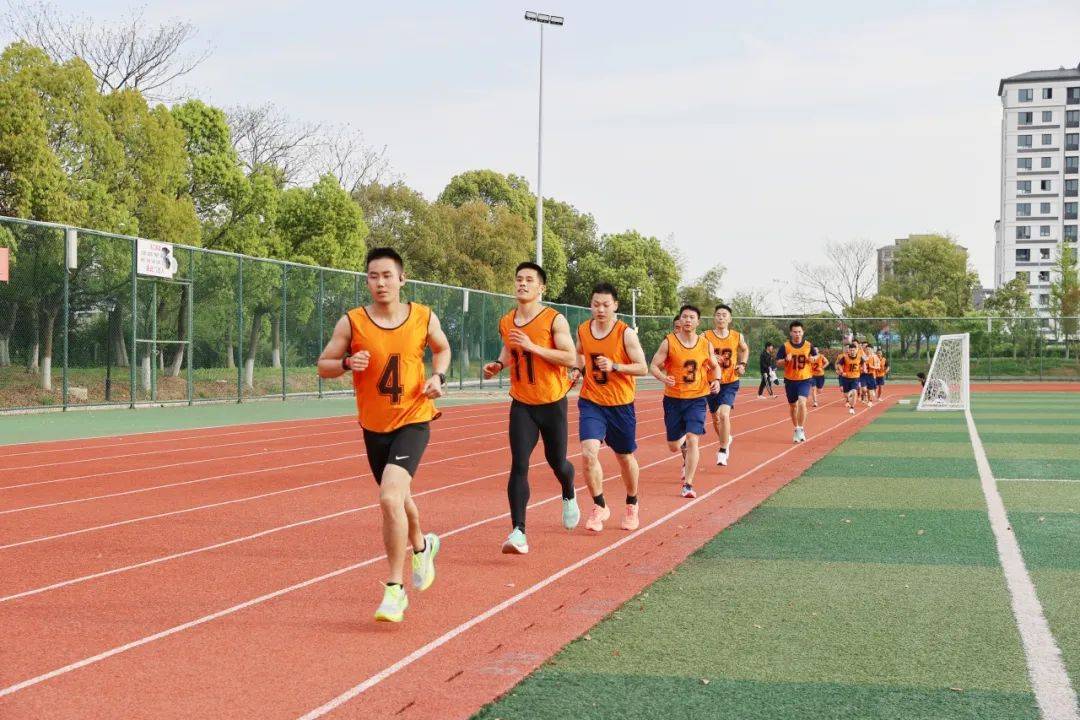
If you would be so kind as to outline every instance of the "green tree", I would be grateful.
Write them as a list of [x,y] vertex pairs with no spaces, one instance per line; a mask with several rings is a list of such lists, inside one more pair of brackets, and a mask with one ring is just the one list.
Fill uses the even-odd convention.
[[946,315],[959,317],[971,308],[972,291],[978,281],[977,274],[968,269],[966,252],[956,244],[951,237],[940,235],[920,235],[899,246],[895,254],[893,276],[881,284],[881,292],[894,297],[901,302],[926,298],[936,298],[944,304]]
[[1010,338],[1012,358],[1016,358],[1021,354],[1028,356],[1033,352],[1037,339],[1038,330],[1030,319],[1033,313],[1030,302],[1030,293],[1025,278],[1019,277],[1010,281],[994,292],[984,303],[984,309],[987,314],[1001,318],[1000,324],[995,323],[993,335],[1000,337],[1002,332]]
[[1078,330],[1078,315],[1080,315],[1080,273],[1078,275],[1077,248],[1065,246],[1059,249],[1055,260],[1054,277],[1050,290],[1051,301],[1050,306],[1051,314],[1059,319],[1056,323],[1056,330],[1062,334],[1065,348],[1065,357],[1070,358],[1070,340],[1076,337]]
[[679,288],[679,298],[680,304],[689,304],[694,305],[701,309],[703,317],[707,324],[712,315],[713,307],[722,301],[720,290],[726,270],[723,265],[718,264],[711,267],[689,284]]
[[455,176],[451,179],[438,198],[438,202],[455,206],[460,206],[472,202],[480,202],[492,208],[499,206],[505,207],[513,213],[523,218],[534,218],[535,197],[529,190],[528,183],[523,178],[513,175],[504,175],[492,170],[470,170]]

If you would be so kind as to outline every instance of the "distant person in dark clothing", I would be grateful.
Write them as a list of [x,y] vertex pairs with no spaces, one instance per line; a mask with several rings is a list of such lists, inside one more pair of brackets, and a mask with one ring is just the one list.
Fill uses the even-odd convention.
[[761,377],[757,394],[759,398],[763,397],[763,393],[767,388],[770,398],[774,393],[770,377],[770,372],[775,366],[774,352],[775,348],[771,342],[766,344],[764,349],[759,356],[759,369]]

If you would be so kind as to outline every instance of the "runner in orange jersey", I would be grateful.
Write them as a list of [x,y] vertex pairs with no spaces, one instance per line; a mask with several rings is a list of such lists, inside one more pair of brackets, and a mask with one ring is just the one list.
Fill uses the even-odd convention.
[[[403,584],[405,562],[411,545],[412,584],[420,591],[426,590],[435,579],[435,558],[441,544],[435,533],[422,534],[418,509],[411,496],[410,487],[430,437],[429,422],[439,416],[433,400],[441,396],[451,359],[450,346],[437,317],[427,306],[400,300],[405,278],[402,258],[391,248],[374,248],[367,255],[367,282],[373,303],[351,310],[339,319],[317,363],[319,376],[332,379],[351,371],[360,424],[362,428],[369,465],[380,490],[384,544],[389,565],[389,576],[375,619],[379,621],[400,622],[409,603]],[[433,373],[428,378],[424,363],[425,348],[431,349]]]
[[636,377],[646,375],[648,366],[636,332],[617,317],[618,297],[616,289],[607,282],[594,286],[590,304],[592,319],[581,324],[577,330],[578,367],[571,370],[573,382],[580,377],[583,383],[578,402],[579,412],[579,434],[586,478],[594,501],[594,506],[585,525],[588,530],[599,532],[610,515],[603,493],[603,475],[599,457],[601,442],[606,443],[616,455],[626,491],[626,504],[622,526],[625,530],[636,530],[639,525],[638,487],[639,467],[634,453],[636,449],[636,415],[634,403],[636,392]]
[[819,354],[817,349],[804,337],[804,325],[798,320],[789,323],[789,339],[777,351],[777,366],[784,368],[785,392],[788,400],[791,420],[794,427],[793,441],[797,443],[806,441],[805,422],[808,413],[807,402],[812,381],[811,359]]
[[880,348],[875,348],[877,353],[879,362],[877,370],[875,374],[876,390],[876,396],[878,401],[882,400],[886,377],[889,371],[889,365],[887,357],[880,351]]
[[860,348],[856,342],[851,342],[845,348],[843,353],[837,358],[836,365],[842,391],[844,395],[849,414],[855,415],[855,406],[858,400],[860,378],[863,371],[863,363],[860,353]]
[[812,403],[813,407],[819,407],[819,391],[823,389],[825,385],[825,369],[829,366],[829,361],[823,353],[819,352],[817,356],[811,358],[810,362],[812,374],[811,375],[812,385],[811,389],[812,393]]
[[566,317],[541,303],[542,294],[546,288],[546,272],[536,263],[522,262],[515,271],[517,307],[502,317],[498,325],[503,345],[498,359],[485,365],[484,377],[489,380],[511,364],[510,393],[512,399],[509,421],[509,436],[512,459],[508,488],[512,530],[501,550],[507,554],[526,554],[529,549],[526,537],[526,510],[530,494],[528,475],[530,456],[539,439],[543,437],[545,457],[560,483],[562,491],[562,521],[566,530],[573,530],[579,522],[580,512],[576,499],[573,466],[567,459],[567,393],[570,387],[567,369],[576,365],[577,355]]
[[716,465],[727,466],[733,436],[731,430],[730,412],[734,406],[742,375],[746,372],[749,349],[741,333],[731,328],[732,312],[730,306],[720,303],[714,310],[714,329],[706,331],[705,336],[714,349],[714,357],[721,370],[721,384],[719,393],[710,393],[707,398],[708,407],[719,444]]

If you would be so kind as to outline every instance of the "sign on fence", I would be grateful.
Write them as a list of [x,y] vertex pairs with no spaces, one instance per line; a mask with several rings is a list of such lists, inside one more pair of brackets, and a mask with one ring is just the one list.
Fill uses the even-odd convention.
[[172,244],[141,239],[137,240],[137,270],[139,274],[172,279],[178,268],[178,263],[174,255],[174,249]]
[[9,248],[0,248],[0,282],[9,282]]

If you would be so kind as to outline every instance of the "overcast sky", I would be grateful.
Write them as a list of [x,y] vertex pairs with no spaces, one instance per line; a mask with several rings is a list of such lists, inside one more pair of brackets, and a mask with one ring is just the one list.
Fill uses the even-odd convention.
[[[777,296],[775,280],[791,281],[795,262],[812,264],[826,239],[870,238],[878,246],[911,232],[948,231],[970,249],[972,265],[989,284],[993,267],[993,224],[998,215],[1001,112],[996,83],[1005,75],[1080,63],[1080,2],[673,2],[578,2],[527,7],[508,2],[318,2],[190,0],[181,4],[148,0],[145,11],[152,19],[178,17],[194,22],[214,53],[187,81],[196,94],[219,105],[276,103],[298,119],[353,124],[375,145],[387,145],[394,170],[407,182],[433,199],[451,176],[466,169],[488,168],[525,175],[535,186],[538,26],[521,19],[526,8],[566,15],[566,26],[545,31],[545,193],[594,214],[603,233],[633,228],[663,238],[671,235],[691,263],[688,276],[719,262],[729,268],[724,293],[756,287]],[[131,2],[63,0],[57,4],[104,20],[122,14]]]

